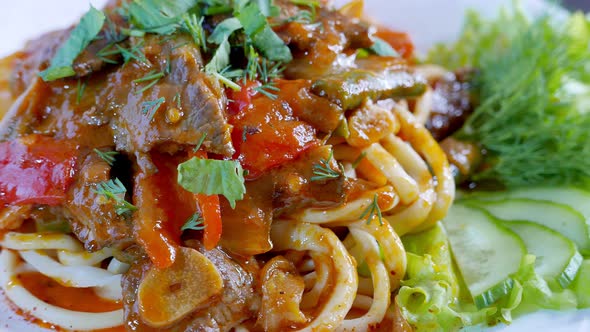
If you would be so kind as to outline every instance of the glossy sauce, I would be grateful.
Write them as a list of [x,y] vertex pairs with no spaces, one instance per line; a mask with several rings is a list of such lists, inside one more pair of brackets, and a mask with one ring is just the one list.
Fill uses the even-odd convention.
[[93,289],[89,288],[75,288],[62,286],[57,282],[50,278],[36,272],[30,272],[21,274],[17,276],[19,282],[36,297],[48,303],[68,310],[97,313],[117,310],[122,308],[122,303],[106,300],[96,295]]

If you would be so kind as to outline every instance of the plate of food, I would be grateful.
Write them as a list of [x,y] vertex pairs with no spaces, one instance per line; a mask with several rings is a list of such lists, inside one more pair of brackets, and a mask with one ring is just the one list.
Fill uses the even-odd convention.
[[583,13],[571,13],[541,1],[453,1],[409,1],[205,0],[57,1],[46,3],[22,0],[0,12],[2,38],[0,71],[0,331],[461,331],[586,331],[590,329],[590,131],[590,21]]

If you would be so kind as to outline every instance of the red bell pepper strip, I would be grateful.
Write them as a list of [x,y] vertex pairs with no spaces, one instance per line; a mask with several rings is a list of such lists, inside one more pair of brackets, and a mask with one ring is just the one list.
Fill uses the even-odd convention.
[[[220,203],[219,196],[217,195],[194,194],[194,196],[203,219],[204,230],[203,237],[203,242],[205,249],[210,250],[214,249],[220,240],[222,233],[222,224]],[[191,154],[198,158],[207,158],[206,152],[202,151],[198,151]]]
[[36,135],[31,135],[6,142],[0,143],[0,205],[13,204],[17,205],[34,204],[59,205],[64,201],[68,189],[74,180],[78,155],[77,146],[70,141],[64,140],[58,140],[51,137]]

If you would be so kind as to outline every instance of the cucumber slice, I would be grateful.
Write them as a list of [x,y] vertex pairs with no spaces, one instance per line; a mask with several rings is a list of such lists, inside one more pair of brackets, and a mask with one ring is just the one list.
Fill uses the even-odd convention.
[[550,201],[555,203],[567,205],[580,212],[588,223],[590,223],[590,192],[574,187],[528,187],[526,188],[518,188],[507,191],[491,192],[477,192],[465,194],[465,198],[473,198],[479,200],[501,200],[511,198],[524,198],[529,199]]
[[583,258],[577,250],[576,246],[573,242],[562,235],[544,226],[532,222],[522,221],[504,221],[503,225],[515,232],[523,241],[529,253],[536,256],[535,271],[548,280],[552,280],[556,282],[564,288],[568,287],[574,280],[582,263]]
[[513,287],[514,281],[510,276],[518,271],[526,250],[524,243],[516,234],[503,226],[490,215],[479,209],[455,203],[450,209],[443,222],[448,234],[450,244],[456,263],[477,307],[481,308],[489,306],[508,294]]
[[494,201],[468,200],[467,204],[476,206],[482,208],[490,213],[497,218],[507,221],[530,221],[547,227],[560,233],[571,240],[574,241],[580,250],[586,252],[590,250],[590,238],[584,218],[580,213],[569,206],[552,202],[527,199],[506,199],[508,200]]

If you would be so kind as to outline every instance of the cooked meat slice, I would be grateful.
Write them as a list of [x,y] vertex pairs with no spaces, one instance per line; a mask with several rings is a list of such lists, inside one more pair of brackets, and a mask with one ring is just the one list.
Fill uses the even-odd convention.
[[431,112],[428,120],[426,126],[438,142],[452,134],[463,126],[463,124],[467,118],[472,112],[476,102],[472,92],[472,86],[471,79],[474,73],[468,70],[465,70],[445,75],[440,79],[432,83],[433,93],[433,103]]
[[[226,99],[224,91],[219,82],[203,72],[201,54],[188,40],[180,37],[168,41],[156,36],[145,36],[143,50],[153,67],[147,68],[142,64],[134,63],[120,68],[110,76],[111,90],[106,99],[113,100],[114,113],[118,115],[114,118],[113,125],[117,149],[131,153],[145,153],[160,144],[169,143],[195,145],[200,141],[202,135],[206,135],[203,145],[207,151],[227,156],[232,155],[234,151],[230,138],[231,127],[227,122],[225,111]],[[162,75],[160,78],[146,79],[149,75]],[[157,83],[151,87],[146,87],[152,83]]]
[[[254,316],[260,302],[260,296],[255,290],[254,285],[258,267],[253,259],[239,261],[219,249],[202,252],[215,266],[223,280],[223,292],[221,296],[210,300],[209,306],[204,309],[192,313],[180,321],[170,326],[157,329],[159,331],[229,331],[242,321]],[[132,264],[130,269],[124,276],[122,281],[123,293],[123,303],[125,314],[126,328],[131,331],[156,331],[142,320],[137,302],[139,285],[152,267],[151,261],[144,259]],[[196,247],[200,247],[194,243]]]
[[333,158],[330,159],[330,146],[322,146],[309,150],[300,157],[292,162],[286,164],[272,171],[273,181],[275,184],[273,196],[273,205],[275,209],[275,216],[308,207],[328,207],[337,205],[344,202],[351,185],[350,181],[344,176],[338,176],[337,178],[311,179],[317,174],[314,174],[314,168],[324,166],[323,162],[330,160],[328,167],[337,173],[341,172]]
[[78,239],[84,243],[86,249],[92,251],[108,246],[124,247],[132,241],[129,236],[131,232],[130,221],[123,216],[116,214],[115,203],[96,192],[96,185],[101,182],[109,180],[110,174],[110,166],[95,153],[89,153],[82,163],[76,182],[69,188],[65,205],[66,213],[69,217],[72,230]]

